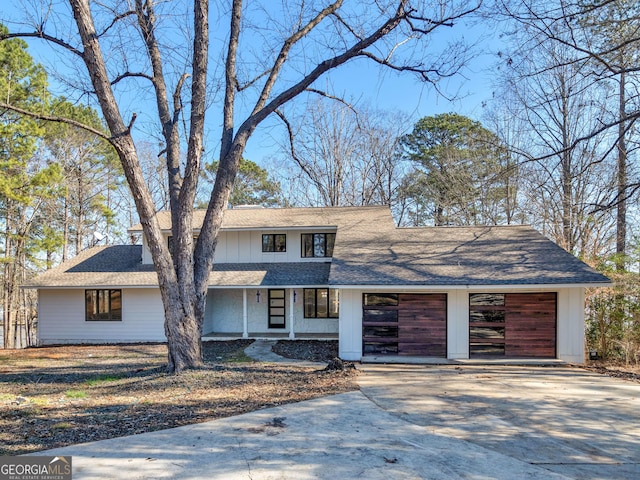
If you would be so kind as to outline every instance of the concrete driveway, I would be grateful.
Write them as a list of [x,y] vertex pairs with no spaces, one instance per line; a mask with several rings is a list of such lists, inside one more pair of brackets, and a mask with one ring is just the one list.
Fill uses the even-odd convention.
[[425,427],[430,433],[466,441],[489,450],[572,478],[587,479],[640,479],[640,384],[615,379],[574,368],[558,367],[474,366],[391,366],[365,365],[360,380],[362,393],[387,412],[412,424]]
[[190,426],[45,451],[43,455],[73,455],[73,480],[115,478],[144,479],[168,478],[191,479],[390,479],[485,479],[640,478],[640,433],[639,429],[640,385],[611,379],[580,370],[564,368],[449,366],[402,366],[364,365],[360,377],[361,391],[337,395]]

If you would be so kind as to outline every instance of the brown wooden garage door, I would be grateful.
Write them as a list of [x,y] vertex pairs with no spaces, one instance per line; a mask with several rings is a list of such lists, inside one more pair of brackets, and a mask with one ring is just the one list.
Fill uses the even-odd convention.
[[544,358],[556,358],[556,325],[557,295],[553,292],[546,293],[470,294],[469,336],[471,357],[494,356]]
[[397,294],[364,294],[363,303],[363,355],[395,355],[441,357],[446,357],[447,325],[447,294]]

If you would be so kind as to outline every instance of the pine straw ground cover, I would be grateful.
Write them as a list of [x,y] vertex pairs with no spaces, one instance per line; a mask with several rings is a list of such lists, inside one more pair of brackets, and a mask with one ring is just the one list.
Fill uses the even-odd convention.
[[[204,344],[205,369],[185,372],[178,376],[165,373],[166,346],[161,344],[91,346],[59,346],[0,352],[0,455],[18,455],[73,444],[163,429],[235,415],[279,405],[357,389],[354,370],[324,371],[319,369],[254,362],[243,354],[251,340],[226,342],[208,342]],[[319,350],[323,360],[335,355],[336,342],[308,342],[306,349],[304,343],[284,342],[288,355],[306,358],[311,351],[315,360]]]

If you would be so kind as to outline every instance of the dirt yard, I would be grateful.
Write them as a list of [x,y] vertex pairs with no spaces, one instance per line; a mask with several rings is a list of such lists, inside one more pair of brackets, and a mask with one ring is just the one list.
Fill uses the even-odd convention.
[[[311,368],[283,366],[254,362],[242,352],[252,341],[248,341],[208,342],[204,344],[205,369],[187,372],[177,376],[165,373],[166,346],[157,344],[104,346],[64,346],[0,352],[0,455],[18,455],[73,444],[163,429],[236,415],[264,408],[358,389],[354,369],[330,372]],[[337,352],[336,342],[281,342],[279,353],[295,358],[324,361],[332,358]]]

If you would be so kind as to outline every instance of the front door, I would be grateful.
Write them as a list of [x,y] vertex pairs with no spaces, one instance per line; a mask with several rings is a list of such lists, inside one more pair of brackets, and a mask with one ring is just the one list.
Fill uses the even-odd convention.
[[285,289],[270,289],[268,292],[269,309],[268,324],[268,328],[285,328],[286,324],[285,323]]

